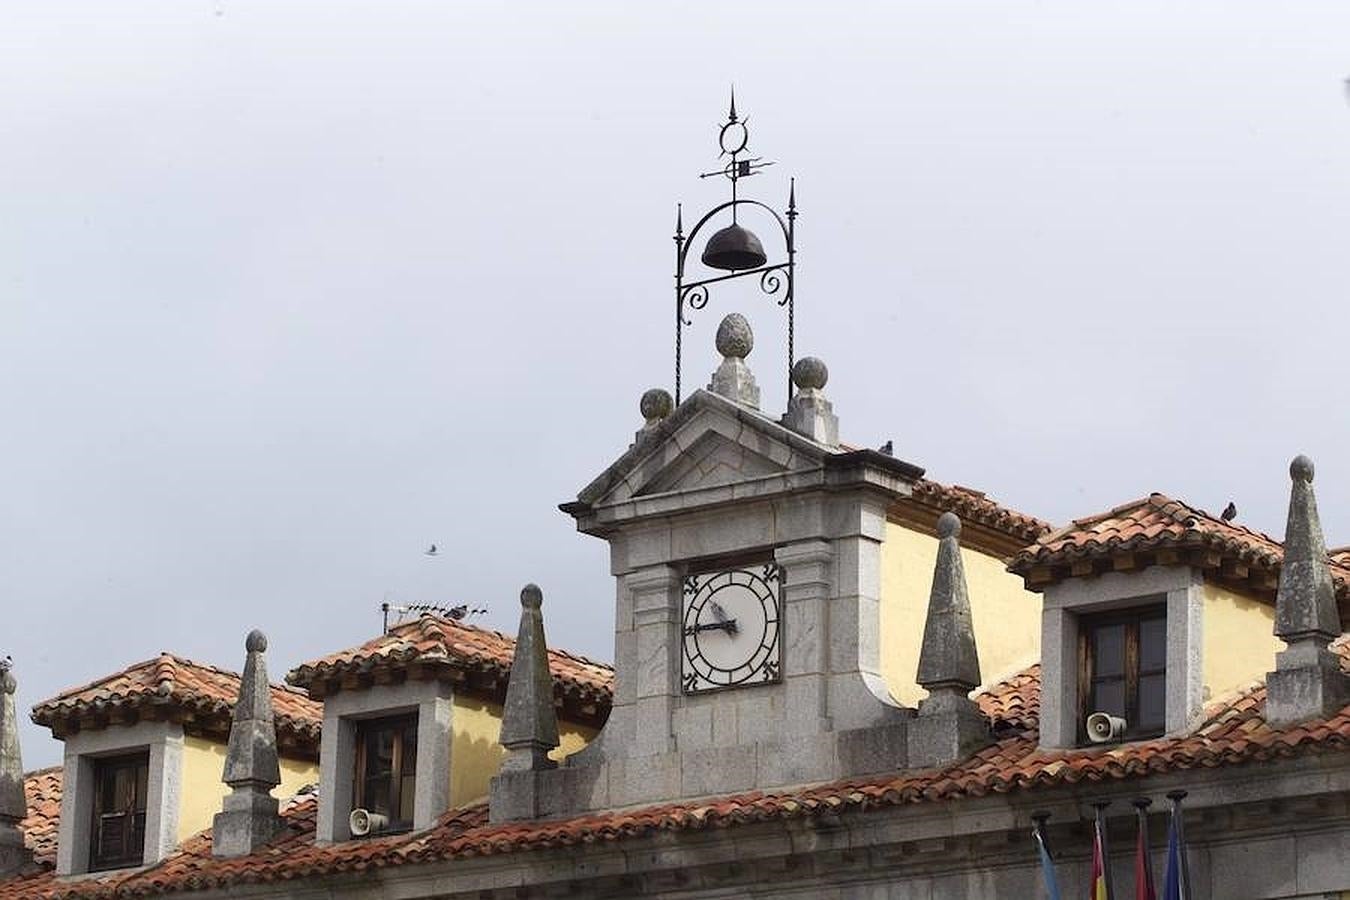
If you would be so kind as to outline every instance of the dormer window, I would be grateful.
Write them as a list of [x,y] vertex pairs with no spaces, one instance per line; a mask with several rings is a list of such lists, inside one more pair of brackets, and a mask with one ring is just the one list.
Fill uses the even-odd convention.
[[1089,743],[1083,727],[1089,714],[1101,712],[1125,721],[1123,739],[1138,739],[1162,735],[1166,726],[1166,702],[1167,622],[1166,607],[1158,605],[1082,617],[1079,624],[1080,644],[1080,694],[1085,700],[1078,717],[1081,743]]
[[148,790],[149,753],[142,753],[96,759],[94,763],[94,779],[95,791],[91,829],[90,870],[103,870],[142,865],[144,854]]
[[354,808],[366,809],[373,816],[371,833],[410,830],[413,824],[416,780],[417,746],[417,715],[413,714],[359,721],[356,728],[356,775],[353,792]]

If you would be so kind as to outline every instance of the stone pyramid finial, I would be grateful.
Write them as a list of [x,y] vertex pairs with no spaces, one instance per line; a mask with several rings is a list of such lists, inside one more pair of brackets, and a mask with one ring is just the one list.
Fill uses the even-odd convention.
[[955,514],[946,511],[939,518],[937,524],[939,544],[918,667],[917,682],[929,691],[929,697],[921,703],[954,709],[962,699],[970,703],[968,696],[981,682],[980,667],[973,629],[968,592],[959,545],[961,522]]
[[281,781],[270,689],[264,656],[268,641],[262,631],[254,630],[246,638],[246,660],[232,722],[222,780],[234,790],[224,798],[222,809],[213,819],[213,856],[228,857],[250,854],[270,840],[281,826],[277,799],[270,793]]
[[553,686],[541,612],[542,592],[535,584],[527,584],[521,593],[521,618],[508,685],[499,742],[509,752],[501,767],[504,772],[553,768],[556,764],[546,755],[560,744],[553,694]]
[[1341,630],[1328,557],[1313,490],[1314,464],[1308,457],[1300,455],[1290,463],[1292,486],[1284,544],[1284,556],[1278,589],[1275,634],[1288,642],[1312,635],[1322,635],[1328,642],[1339,635]]
[[8,660],[0,661],[0,875],[10,874],[22,868],[31,861],[31,854],[26,850],[20,824],[27,814],[27,803],[24,786],[24,775],[19,738],[15,699],[17,683],[11,671]]
[[753,334],[747,319],[739,313],[731,313],[722,320],[716,333],[716,348],[724,356],[723,362],[713,374],[709,387],[711,391],[737,403],[758,409],[760,401],[760,391],[750,370],[744,361],[753,349]]
[[817,442],[830,447],[838,447],[838,419],[833,412],[832,404],[824,397],[823,390],[828,380],[828,368],[823,361],[815,357],[803,357],[794,364],[791,371],[791,379],[796,390],[789,402],[788,409],[782,420],[787,427]]
[[942,765],[962,758],[989,738],[988,724],[969,694],[982,682],[967,587],[959,545],[961,522],[955,514],[946,511],[939,518],[937,524],[939,544],[918,667],[917,682],[928,691],[928,696],[919,702],[918,716],[912,722],[909,735],[910,765],[918,767]]
[[1290,464],[1292,485],[1284,545],[1284,554],[1276,602],[1275,633],[1288,647],[1276,656],[1276,671],[1268,674],[1266,719],[1277,726],[1332,714],[1350,700],[1350,680],[1341,671],[1338,658],[1327,646],[1342,632],[1329,562],[1312,486],[1314,467],[1310,459],[1300,454]]

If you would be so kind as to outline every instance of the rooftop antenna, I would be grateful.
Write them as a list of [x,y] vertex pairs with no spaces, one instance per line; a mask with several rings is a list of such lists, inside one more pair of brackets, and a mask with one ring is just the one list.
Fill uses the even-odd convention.
[[397,616],[396,624],[402,623],[404,617],[411,613],[422,614],[434,614],[455,621],[463,621],[475,616],[484,615],[489,611],[485,608],[477,608],[464,604],[449,607],[433,604],[420,604],[392,605],[386,599],[380,606],[383,618],[383,633],[389,633],[389,612],[394,612]]

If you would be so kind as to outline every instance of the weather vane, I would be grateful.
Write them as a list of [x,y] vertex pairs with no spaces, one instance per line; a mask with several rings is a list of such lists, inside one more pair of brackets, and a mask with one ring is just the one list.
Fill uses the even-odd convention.
[[[733,87],[727,121],[719,127],[720,157],[729,157],[727,164],[720,170],[700,174],[700,179],[722,175],[731,182],[731,199],[711,209],[685,234],[683,228],[682,206],[677,206],[675,291],[676,307],[675,353],[675,403],[679,403],[682,396],[682,328],[691,324],[686,312],[704,309],[709,301],[709,285],[741,277],[759,275],[761,291],[769,295],[781,295],[777,304],[787,310],[787,365],[789,392],[794,353],[795,220],[797,216],[795,201],[795,179],[791,179],[787,210],[784,216],[763,202],[739,197],[739,180],[759,173],[774,163],[748,154],[748,119],[738,118]],[[784,260],[770,264],[760,239],[739,223],[739,211],[742,206],[766,210],[780,226],[786,255]],[[710,237],[699,259],[705,267],[730,273],[686,281],[687,256],[694,239],[710,220],[729,211],[731,222]]]

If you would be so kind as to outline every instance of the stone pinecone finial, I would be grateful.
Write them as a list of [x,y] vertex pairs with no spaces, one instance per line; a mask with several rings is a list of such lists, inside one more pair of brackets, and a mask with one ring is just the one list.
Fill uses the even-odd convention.
[[556,765],[547,755],[560,744],[553,692],[553,684],[542,617],[542,591],[535,584],[528,584],[521,592],[521,619],[508,683],[499,742],[508,752],[502,766],[502,771],[519,771],[552,768]]
[[754,345],[753,334],[747,319],[739,313],[731,313],[724,318],[718,328],[715,341],[718,352],[722,354],[723,360],[713,375],[708,389],[741,405],[759,409],[760,393],[753,375],[745,362]]

